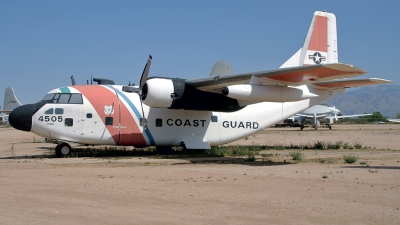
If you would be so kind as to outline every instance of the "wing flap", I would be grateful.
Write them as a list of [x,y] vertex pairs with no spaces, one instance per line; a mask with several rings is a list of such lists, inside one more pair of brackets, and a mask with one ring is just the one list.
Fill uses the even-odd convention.
[[249,84],[252,79],[252,81],[256,80],[257,84],[265,85],[284,86],[296,86],[304,84],[308,84],[336,79],[346,78],[360,75],[366,73],[366,71],[350,65],[341,63],[335,63],[331,64],[321,64],[315,65],[294,67],[277,69],[277,70],[264,71],[248,73],[210,77],[199,79],[194,79],[186,80],[186,84],[190,85],[200,90],[217,93],[221,93],[222,88],[230,85],[241,84]]
[[333,89],[334,88],[344,88],[357,87],[374,85],[381,84],[388,84],[393,83],[392,81],[383,79],[373,78],[365,78],[367,79],[363,79],[343,80],[335,80],[331,81],[314,83],[313,85],[319,88]]

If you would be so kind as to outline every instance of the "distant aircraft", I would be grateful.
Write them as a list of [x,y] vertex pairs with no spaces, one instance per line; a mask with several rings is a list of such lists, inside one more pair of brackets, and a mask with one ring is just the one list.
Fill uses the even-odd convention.
[[400,123],[400,119],[393,119],[387,118],[387,119],[389,122]]
[[352,87],[392,83],[388,80],[373,78],[349,80],[345,78],[363,75],[365,71],[350,65],[338,62],[336,19],[335,14],[317,11],[314,15],[303,46],[288,60],[279,69],[237,74],[233,74],[230,65],[222,61],[215,64],[210,76],[197,79],[187,79],[160,77],[148,78],[152,57],[149,56],[138,86],[130,86],[114,85],[113,80],[97,79],[98,85],[74,85],[51,90],[40,102],[21,106],[13,110],[9,118],[10,123],[14,128],[24,131],[29,131],[58,143],[55,149],[56,154],[61,157],[69,155],[72,150],[68,142],[72,142],[93,145],[112,145],[142,147],[147,146],[155,146],[159,152],[169,151],[172,146],[181,146],[190,149],[206,149],[244,138],[323,101]]
[[5,91],[4,102],[3,106],[3,110],[0,110],[0,125],[8,125],[8,114],[10,114],[12,110],[22,105],[17,99],[14,92],[13,88],[9,87],[7,87]]
[[325,123],[327,128],[331,129],[333,123],[338,121],[339,119],[346,118],[371,115],[373,114],[368,114],[346,115],[342,115],[339,110],[334,107],[330,107],[322,105],[315,105],[287,119],[286,122],[291,125],[296,125],[296,124],[300,125],[302,131],[304,129],[304,125],[306,122],[310,122],[313,128],[317,129],[323,123]]

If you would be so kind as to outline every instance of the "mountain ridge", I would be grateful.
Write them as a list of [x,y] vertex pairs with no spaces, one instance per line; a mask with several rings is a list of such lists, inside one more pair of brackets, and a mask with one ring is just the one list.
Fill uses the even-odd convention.
[[340,110],[343,115],[357,114],[379,112],[386,117],[396,117],[396,114],[400,113],[400,85],[379,85],[377,86],[365,87],[356,89],[351,91],[348,91],[344,94],[335,96],[328,100],[323,103],[328,104],[326,105],[334,106]]

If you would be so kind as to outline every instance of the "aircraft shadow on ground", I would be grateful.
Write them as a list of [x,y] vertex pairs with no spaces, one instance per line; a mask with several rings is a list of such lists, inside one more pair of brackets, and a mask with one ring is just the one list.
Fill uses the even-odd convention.
[[347,168],[364,169],[387,169],[400,170],[400,166],[341,166],[341,168]]
[[[253,166],[278,166],[294,164],[297,163],[281,161],[279,162],[266,159],[262,160],[259,159],[251,160],[245,157],[219,156],[203,154],[194,154],[177,152],[177,154],[159,154],[155,152],[140,150],[108,150],[88,148],[79,148],[74,148],[74,154],[68,157],[73,158],[81,158],[85,157],[94,158],[129,157],[135,158],[146,157],[155,159],[176,160],[182,160],[182,162],[171,163],[170,165],[189,164],[233,164]],[[56,158],[54,151],[54,147],[39,146],[35,148],[45,151],[41,154],[21,155],[12,156],[10,151],[10,156],[4,157],[0,157],[0,159],[20,159],[43,158]]]
[[257,166],[275,166],[292,165],[297,163],[289,162],[285,162],[265,161],[254,161],[250,162],[244,158],[239,158],[221,157],[223,158],[222,160],[217,158],[213,159],[213,158],[205,160],[200,158],[198,159],[192,160],[188,160],[193,164],[236,164],[240,165]]

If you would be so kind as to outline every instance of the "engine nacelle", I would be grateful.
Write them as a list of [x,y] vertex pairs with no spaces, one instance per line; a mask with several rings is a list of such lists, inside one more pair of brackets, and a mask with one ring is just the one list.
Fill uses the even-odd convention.
[[308,90],[304,90],[296,88],[288,87],[268,86],[247,84],[245,85],[233,85],[222,88],[222,93],[228,97],[240,100],[262,102],[288,102],[297,101],[319,96],[312,93],[311,94]]
[[208,111],[231,112],[236,111],[242,108],[238,103],[236,99],[233,99],[220,94],[202,91],[186,84],[184,79],[174,78],[149,78],[143,87],[142,92],[142,97],[143,103],[151,107],[160,108],[195,110]]
[[162,108],[167,108],[171,107],[172,104],[174,99],[173,99],[176,94],[175,93],[173,80],[164,78],[154,78],[146,81],[146,83],[143,88],[142,93],[142,97],[143,103],[151,107]]

